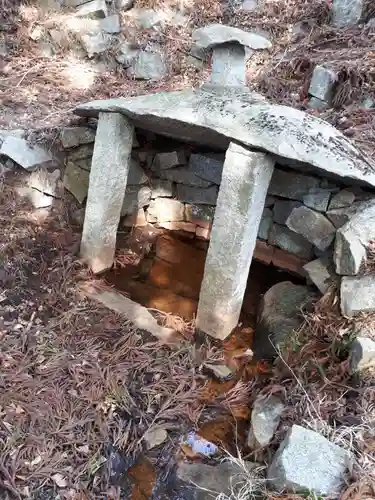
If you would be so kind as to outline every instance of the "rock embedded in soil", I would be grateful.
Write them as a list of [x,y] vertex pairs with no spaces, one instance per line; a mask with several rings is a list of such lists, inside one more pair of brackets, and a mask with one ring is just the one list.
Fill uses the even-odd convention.
[[314,69],[308,92],[312,96],[320,100],[325,102],[330,103],[332,99],[333,87],[336,80],[337,76],[335,72],[329,69],[319,65],[317,65]]
[[232,378],[233,374],[232,370],[226,365],[225,364],[221,364],[205,363],[204,368],[208,370],[210,372],[217,378],[223,380],[228,380],[228,379]]
[[193,485],[197,488],[197,500],[206,500],[217,497],[219,495],[231,496],[240,490],[244,483],[245,479],[249,479],[251,472],[259,466],[255,463],[244,461],[244,466],[245,470],[240,466],[234,462],[227,461],[214,466],[208,465],[201,463],[184,463],[180,464],[177,470],[178,477],[183,481]]
[[127,71],[129,76],[135,79],[157,81],[161,79],[167,75],[168,69],[165,62],[160,54],[156,52],[150,52],[140,51],[136,57],[131,62],[129,67]]
[[251,425],[248,438],[248,444],[249,448],[262,448],[266,446],[270,443],[279,424],[285,406],[279,398],[275,396],[268,397],[270,398],[259,397],[255,400],[251,415]]
[[278,351],[283,345],[287,345],[294,334],[302,324],[302,312],[304,308],[308,308],[316,296],[307,286],[297,285],[287,281],[278,283],[269,289],[263,297],[259,309],[257,323],[255,331],[253,348],[255,355],[258,359],[270,359],[276,356]]
[[368,369],[375,368],[375,341],[369,338],[363,337],[358,336],[354,341],[350,347],[349,360],[350,368],[352,372],[362,371]]
[[345,450],[334,444],[318,433],[294,424],[277,451],[268,470],[267,477],[271,486],[279,491],[284,490],[292,493],[303,490],[318,495],[338,495],[345,485],[345,475],[350,464],[350,456]]
[[305,206],[301,206],[293,210],[286,222],[286,226],[293,231],[301,235],[320,250],[323,251],[327,250],[333,241],[336,233],[336,229],[333,225],[324,215],[319,212],[312,210]]
[[146,441],[147,447],[149,450],[159,446],[165,442],[168,438],[168,434],[166,430],[164,428],[158,427],[156,426],[147,431],[144,436],[144,440]]
[[78,147],[78,146],[93,143],[95,139],[96,132],[90,128],[86,127],[64,127],[61,131],[60,135],[60,139],[62,146],[66,149]]
[[246,62],[245,47],[238,44],[239,43],[231,42],[213,47],[210,83],[211,85],[215,85],[228,87],[233,86],[238,87],[246,85]]
[[350,317],[365,313],[375,312],[375,275],[366,275],[358,277],[347,276],[343,277],[341,283],[340,297],[341,301],[341,311],[344,316]]
[[362,13],[364,6],[364,0],[333,0],[332,5],[332,13],[331,22],[334,27],[338,28],[342,28],[356,25],[360,21]]
[[31,144],[24,139],[20,137],[10,135],[6,135],[0,149],[0,154],[8,157],[19,165],[27,170],[33,169],[53,160],[52,156],[50,153],[40,146],[35,144]]

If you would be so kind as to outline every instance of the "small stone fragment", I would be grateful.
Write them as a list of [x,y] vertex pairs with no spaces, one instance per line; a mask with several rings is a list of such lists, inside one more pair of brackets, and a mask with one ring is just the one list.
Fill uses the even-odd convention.
[[151,201],[148,209],[148,213],[155,218],[159,222],[173,222],[184,221],[184,204],[177,200],[166,198],[158,198]]
[[195,204],[199,204],[216,205],[217,198],[218,194],[218,189],[215,185],[207,188],[200,188],[181,184],[177,184],[177,199],[182,202]]
[[363,337],[358,337],[354,341],[351,346],[349,356],[349,360],[350,368],[352,372],[356,372],[366,370],[371,368],[375,368],[375,341],[369,338]]
[[61,131],[60,138],[62,145],[65,149],[77,147],[86,144],[93,143],[95,139],[95,131],[90,128],[86,127],[64,127]]
[[132,60],[130,65],[128,69],[128,75],[135,79],[156,81],[161,79],[167,75],[168,70],[166,65],[162,57],[159,53],[140,51],[136,57],[136,58]]
[[217,378],[224,380],[230,379],[233,375],[233,373],[227,365],[223,364],[219,364],[205,363],[204,366],[207,370],[211,371]]
[[272,396],[266,399],[258,397],[254,403],[251,415],[251,427],[248,440],[248,446],[252,448],[262,448],[266,446],[270,443],[279,424],[282,413],[285,407],[281,400],[277,396]]
[[309,260],[313,257],[313,247],[311,243],[307,241],[304,237],[292,231],[286,227],[278,224],[273,224],[271,230],[269,234],[268,243],[276,246],[298,256],[304,259]]
[[303,201],[306,206],[317,211],[322,212],[326,212],[331,195],[331,190],[325,189],[316,188],[309,191],[310,192],[303,197]]
[[147,225],[147,222],[144,210],[145,209],[141,208],[135,213],[126,215],[123,222],[123,226],[126,227],[139,227]]
[[355,193],[352,191],[344,189],[332,197],[332,199],[329,205],[329,210],[333,210],[350,207],[354,202],[355,200]]
[[258,7],[258,0],[243,0],[242,4],[241,5],[241,10],[248,12],[251,12],[257,9]]
[[338,28],[342,28],[356,25],[360,21],[364,4],[363,0],[333,0],[332,5],[332,25]]
[[258,238],[265,240],[267,240],[269,236],[269,233],[271,229],[273,221],[272,211],[268,208],[264,208],[263,212],[258,231]]
[[7,134],[2,144],[0,150],[0,154],[8,157],[27,170],[34,168],[52,160],[52,155],[40,146],[28,143],[25,139]]
[[317,65],[314,69],[308,93],[312,96],[328,103],[330,103],[332,99],[333,87],[337,77],[336,73],[329,69],[322,67],[324,66]]
[[303,197],[310,192],[311,189],[319,187],[320,182],[318,178],[285,171],[279,169],[275,169],[268,192],[268,194],[299,201],[303,202]]
[[141,186],[127,185],[126,189],[123,203],[121,211],[121,216],[133,213],[139,209],[149,204],[151,199],[151,189],[146,186]]
[[77,17],[87,17],[93,19],[104,18],[108,15],[108,11],[107,6],[105,0],[92,0],[79,6],[76,13]]
[[304,269],[307,273],[310,279],[323,295],[327,292],[331,285],[337,283],[337,276],[334,271],[333,261],[327,256],[325,256],[314,260],[303,266]]
[[356,277],[346,276],[342,278],[340,295],[341,301],[341,311],[344,316],[351,317],[355,316],[361,313],[369,313],[375,311],[375,275],[364,275],[366,276]]
[[151,181],[152,194],[151,195],[152,199],[153,199],[161,197],[172,197],[173,195],[173,190],[172,183],[171,181],[152,178]]
[[145,435],[144,436],[144,440],[146,441],[147,445],[147,449],[152,449],[159,446],[164,443],[167,439],[168,438],[168,434],[166,430],[160,427],[154,427],[147,431]]
[[318,433],[294,424],[277,451],[268,470],[267,476],[271,485],[278,491],[285,490],[289,492],[302,491],[307,491],[312,494],[321,495],[338,495],[345,484],[345,475],[350,463],[350,456],[345,450],[334,444]]
[[336,229],[330,221],[322,214],[303,206],[293,210],[286,222],[287,227],[293,231],[301,235],[320,250],[325,251],[331,244],[335,236]]
[[89,172],[81,168],[74,163],[68,160],[65,170],[64,174],[63,183],[64,187],[82,204],[87,196],[89,183]]
[[156,171],[163,170],[183,165],[187,164],[187,160],[186,155],[184,151],[174,151],[170,152],[157,153],[155,156],[152,166],[152,170]]

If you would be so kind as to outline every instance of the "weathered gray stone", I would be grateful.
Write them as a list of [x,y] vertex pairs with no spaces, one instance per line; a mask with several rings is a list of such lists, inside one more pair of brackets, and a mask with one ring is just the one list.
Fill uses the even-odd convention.
[[163,170],[183,165],[187,164],[187,159],[186,155],[184,151],[180,150],[181,151],[176,151],[157,153],[154,158],[152,166],[152,170],[157,171]]
[[360,208],[360,203],[355,203],[350,207],[340,209],[330,210],[326,213],[327,218],[331,221],[334,226],[338,229],[345,225],[350,219]]
[[208,205],[191,205],[187,204],[185,207],[185,216],[187,221],[197,225],[197,226],[202,227],[208,229],[212,226],[213,221],[215,212],[215,207]]
[[268,240],[269,244],[277,246],[304,259],[309,260],[313,257],[313,247],[311,243],[307,241],[304,237],[298,234],[284,226],[276,224],[273,224],[269,236]]
[[333,87],[336,80],[337,76],[335,72],[329,69],[319,65],[317,65],[314,69],[309,89],[309,94],[314,97],[323,101],[330,103],[332,99]]
[[116,0],[116,8],[120,10],[126,11],[132,8],[134,3],[134,0]]
[[287,227],[298,234],[302,235],[308,241],[317,247],[319,250],[324,251],[330,246],[335,236],[336,229],[330,221],[322,214],[303,206],[294,209],[286,222]]
[[238,87],[246,85],[246,66],[245,47],[236,43],[226,43],[213,48],[212,61],[211,77],[210,81],[212,85],[229,86],[236,86]]
[[279,424],[281,416],[285,406],[279,398],[275,396],[270,396],[269,398],[259,397],[255,400],[251,414],[251,426],[248,441],[248,446],[251,448],[262,448],[266,446],[270,443]]
[[350,207],[354,202],[355,200],[355,193],[352,191],[346,189],[342,190],[333,196],[329,205],[329,210],[333,210],[338,209]]
[[224,162],[224,160],[213,157],[197,154],[191,154],[189,162],[189,171],[193,172],[197,176],[207,181],[215,184],[220,186],[222,173]]
[[149,29],[154,27],[160,24],[164,21],[164,16],[162,11],[158,10],[143,8],[133,8],[129,14],[134,20],[137,26],[142,29]]
[[86,144],[93,143],[95,139],[95,131],[87,127],[64,127],[61,131],[60,135],[60,139],[63,147],[67,149],[75,147]]
[[308,101],[308,108],[320,111],[323,111],[329,108],[329,104],[325,101],[323,101],[317,98],[318,97],[311,96]]
[[220,24],[211,24],[195,30],[192,35],[192,42],[196,51],[203,52],[209,50],[218,45],[233,42],[254,50],[263,49],[270,49],[272,46],[271,42],[262,36],[254,33],[246,32],[238,28],[228,26]]
[[[273,159],[262,153],[250,151],[231,142],[226,155],[209,248],[205,265],[204,277],[201,288],[197,317],[197,328],[214,337],[223,339],[229,335],[238,322],[253,252],[269,183],[271,178],[274,166]],[[236,203],[229,203],[229,200],[236,200]]]
[[334,257],[336,268],[336,272],[341,275],[354,275],[358,274],[360,267],[366,260],[366,248],[371,240],[375,239],[375,200],[369,200],[361,203],[355,213],[346,224],[337,230]]
[[178,184],[183,184],[189,186],[197,187],[202,188],[207,188],[213,185],[212,183],[203,179],[190,170],[190,168],[185,166],[186,167],[177,167],[169,169],[162,170],[157,174],[163,179],[168,180],[172,182],[176,182]]
[[99,118],[92,163],[86,211],[81,243],[81,256],[96,274],[112,267],[115,250],[117,232],[130,164],[130,160],[134,131],[134,126],[127,118],[117,113],[100,113]]
[[93,34],[89,33],[90,34],[83,34],[81,37],[81,41],[86,51],[89,58],[93,57],[96,54],[100,54],[106,51],[110,47],[111,41],[111,37],[109,34],[102,32]]
[[303,266],[310,279],[323,295],[328,291],[331,285],[337,283],[338,278],[334,271],[333,263],[331,258],[327,256],[324,256],[315,260],[314,260]]
[[355,25],[360,21],[364,4],[363,0],[333,0],[332,5],[332,24],[336,27],[341,28]]
[[219,495],[231,495],[237,491],[243,486],[245,478],[248,482],[251,471],[258,465],[250,462],[244,462],[247,471],[243,469],[233,461],[219,463],[215,466],[207,465],[203,463],[192,463],[182,462],[177,469],[177,475],[179,479],[192,485],[198,488],[196,500],[206,500],[217,497]]
[[349,317],[355,316],[363,312],[375,312],[375,275],[366,275],[359,277],[346,276],[342,278],[340,295],[341,301],[341,310],[343,315]]
[[100,18],[105,18],[108,14],[108,9],[105,0],[91,0],[79,6],[76,12],[77,17]]
[[146,186],[139,186],[129,185],[126,187],[125,194],[121,210],[121,216],[134,213],[140,208],[142,208],[150,203],[151,199],[151,189]]
[[279,348],[286,344],[301,325],[303,320],[302,315],[302,311],[304,307],[308,307],[314,298],[314,295],[306,286],[296,285],[290,282],[280,282],[269,289],[263,297],[260,305],[254,337],[253,350],[258,359],[270,359],[276,356]]
[[68,161],[64,173],[63,184],[65,188],[82,204],[85,199],[88,192],[89,180],[89,171],[81,168],[75,163]]
[[172,182],[167,180],[163,180],[152,178],[151,181],[151,185],[152,189],[151,198],[156,199],[154,198],[163,197],[172,197],[173,193]]
[[146,183],[148,180],[148,178],[144,171],[137,161],[131,158],[129,171],[128,173],[127,184],[130,185],[138,185]]
[[375,341],[369,338],[365,337],[360,337],[358,336],[352,344],[350,348],[349,359],[350,368],[352,372],[363,371],[371,368],[375,368]]
[[300,202],[291,200],[276,200],[273,209],[273,219],[277,224],[285,225],[286,221],[294,209],[303,205]]
[[330,495],[339,494],[345,483],[345,475],[350,463],[350,457],[345,450],[334,444],[318,433],[297,425],[293,425],[275,455],[267,474],[270,484],[277,490],[285,490],[292,492],[303,490],[318,495]]
[[161,79],[167,75],[168,70],[166,65],[160,53],[154,52],[150,52],[140,51],[136,57],[136,58],[132,60],[128,69],[128,75],[131,77],[136,79],[157,81]]
[[218,194],[218,189],[215,185],[207,188],[200,188],[181,184],[177,184],[177,199],[182,202],[196,204],[216,205]]
[[102,20],[100,24],[102,29],[107,33],[110,34],[117,34],[121,32],[120,17],[117,13],[107,17]]
[[171,199],[167,198],[158,198],[151,201],[148,209],[148,213],[151,217],[155,218],[157,222],[184,221],[184,215],[185,209],[184,204],[176,200]]
[[316,188],[310,190],[308,194],[303,197],[303,201],[306,206],[312,209],[316,210],[320,212],[326,212],[331,195],[331,190],[327,189]]
[[28,170],[32,169],[52,160],[52,157],[50,153],[38,145],[29,143],[23,138],[11,135],[6,135],[0,149],[0,154],[8,157],[22,167]]
[[257,9],[258,7],[258,0],[244,0],[241,5],[241,10],[248,12],[251,12]]
[[120,45],[118,50],[118,54],[116,56],[116,61],[120,64],[125,68],[129,68],[134,60],[135,60],[140,52],[140,49],[129,43],[125,42]]
[[279,169],[275,169],[269,190],[269,194],[278,196],[294,200],[303,201],[304,196],[314,189],[318,188],[320,182],[318,178],[299,174],[294,172],[286,172]]
[[[296,168],[306,171],[306,165],[314,166],[320,173],[347,180],[353,179],[364,184],[375,186],[375,166],[373,160],[357,150],[344,135],[320,119],[296,109],[269,103],[257,94],[236,89],[212,89],[204,87],[197,89],[171,92],[93,102],[81,105],[74,109],[76,113],[85,116],[95,116],[102,110],[125,113],[141,128],[188,142],[225,150],[231,140],[274,154],[278,161],[284,161]],[[320,187],[315,184],[308,187]]]
[[258,232],[258,238],[265,240],[267,240],[272,226],[273,221],[273,217],[272,212],[269,208],[264,208],[261,219]]
[[53,200],[59,197],[58,188],[58,181],[60,177],[60,171],[57,169],[49,173],[46,169],[39,169],[32,172],[27,183],[29,187],[28,195],[35,209],[36,208],[45,208],[53,205]]
[[92,157],[94,148],[94,144],[83,144],[83,145],[76,147],[73,149],[67,152],[67,158],[72,161],[76,161],[84,159],[89,159]]

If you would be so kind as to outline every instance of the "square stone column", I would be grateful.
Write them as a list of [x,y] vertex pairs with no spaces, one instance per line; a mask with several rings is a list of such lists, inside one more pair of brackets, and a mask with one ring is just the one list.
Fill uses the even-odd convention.
[[95,273],[99,273],[108,269],[113,265],[116,243],[116,237],[125,191],[130,163],[130,157],[133,143],[134,127],[132,123],[127,117],[117,113],[102,113],[99,116],[89,181],[89,186],[81,245],[81,256]]
[[246,58],[245,47],[237,43],[226,43],[224,44],[218,45],[213,48],[212,59],[211,85],[215,85],[227,87],[229,86],[241,87],[246,85]]
[[265,202],[267,192],[274,168],[274,161],[268,154],[250,151],[241,146],[231,143],[226,154],[209,247],[206,260],[203,280],[200,293],[196,325],[198,329],[211,336],[220,339],[226,338],[237,325],[241,309],[259,226]]

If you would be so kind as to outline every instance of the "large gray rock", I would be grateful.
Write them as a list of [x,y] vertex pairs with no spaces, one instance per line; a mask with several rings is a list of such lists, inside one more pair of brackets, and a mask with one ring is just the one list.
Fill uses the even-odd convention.
[[27,170],[32,169],[52,160],[51,154],[43,148],[37,145],[28,143],[25,139],[15,136],[7,135],[2,144],[0,150],[0,154],[8,157]]
[[336,229],[330,221],[322,214],[303,206],[293,209],[286,222],[287,227],[293,231],[301,235],[320,250],[325,251],[331,244],[335,236]]
[[150,52],[140,51],[136,57],[132,59],[130,65],[128,69],[128,75],[134,79],[149,80],[156,81],[161,79],[166,76],[168,70],[165,62],[160,54],[156,52]]
[[370,240],[375,239],[375,200],[371,200],[362,203],[348,222],[337,231],[335,246],[334,257],[336,268],[336,272],[341,275],[357,275],[361,266],[366,260],[366,248]]
[[209,156],[198,154],[191,154],[189,162],[189,170],[202,179],[220,186],[224,161],[224,160]]
[[[311,165],[322,173],[375,186],[375,165],[372,159],[356,149],[344,135],[320,119],[296,109],[269,103],[258,95],[235,89],[215,89],[203,87],[199,89],[179,91],[127,98],[121,98],[104,101],[96,101],[78,106],[74,112],[84,116],[97,116],[99,111],[117,111],[130,117],[137,126],[159,134],[174,137],[187,142],[192,142],[224,150],[232,140],[276,155],[278,161],[283,160],[294,167],[306,171],[306,165]],[[320,187],[315,185],[308,187]]]
[[258,359],[269,359],[276,356],[278,348],[289,341],[294,332],[301,326],[302,320],[302,309],[310,305],[315,296],[306,286],[296,285],[290,282],[280,282],[269,289],[263,297],[260,305],[254,339],[253,350]]
[[345,484],[345,474],[350,464],[350,457],[346,451],[328,440],[316,432],[297,425],[293,425],[275,455],[267,474],[270,484],[277,490],[285,490],[292,492],[304,490],[317,495],[338,495]]
[[208,465],[201,463],[190,463],[184,462],[180,464],[177,470],[177,476],[183,481],[193,485],[198,488],[196,500],[206,500],[217,497],[219,495],[230,495],[235,492],[240,490],[243,485],[245,480],[249,478],[251,471],[258,467],[257,464],[244,461],[246,470],[232,461],[227,461],[214,466]]
[[259,397],[255,400],[251,414],[251,426],[248,439],[248,446],[251,448],[261,448],[266,446],[270,443],[279,424],[281,416],[285,406],[279,398],[275,396],[270,396],[269,398]]
[[341,28],[355,25],[360,21],[364,4],[363,0],[333,0],[332,7],[332,24],[336,27]]
[[223,339],[227,337],[237,325],[247,283],[247,279],[267,191],[274,167],[274,162],[271,158],[263,153],[249,151],[238,145],[231,143],[226,155],[215,215],[200,294],[196,324],[198,329],[216,338]]
[[246,32],[238,28],[228,26],[220,24],[212,24],[195,30],[192,35],[192,41],[195,51],[204,52],[216,46],[231,42],[234,42],[254,50],[263,49],[270,49],[272,46],[271,42],[263,36],[253,33]]
[[344,316],[350,317],[355,316],[361,313],[369,313],[375,311],[375,275],[365,275],[367,276],[355,277],[351,277],[347,276],[342,278],[340,295],[341,303],[341,311]]
[[310,193],[311,189],[315,189],[319,187],[320,182],[318,178],[310,176],[298,174],[294,172],[286,172],[279,169],[275,169],[269,190],[269,194],[274,195],[293,200],[303,201],[304,196]]
[[314,256],[312,244],[307,241],[304,237],[292,231],[286,227],[278,224],[273,224],[269,234],[268,240],[269,244],[277,246],[304,259],[309,260]]
[[129,68],[132,64],[132,63],[137,57],[140,52],[140,49],[139,49],[130,43],[124,42],[119,46],[117,55],[116,56],[116,61],[120,64],[125,68]]
[[218,194],[218,189],[215,185],[207,188],[201,188],[183,185],[184,184],[177,184],[177,199],[182,202],[196,204],[216,205],[217,198]]
[[332,99],[333,87],[336,80],[338,76],[331,70],[322,66],[317,65],[314,69],[309,89],[309,94],[318,99],[325,102],[330,103]]
[[371,339],[366,337],[362,337],[358,336],[354,341],[350,347],[349,360],[350,368],[352,372],[362,371],[365,370],[375,368],[375,341]]
[[101,113],[99,118],[91,169],[88,196],[81,245],[81,256],[96,274],[112,267],[115,252],[117,232],[130,163],[130,158],[133,140],[134,128],[130,121],[119,113]]

